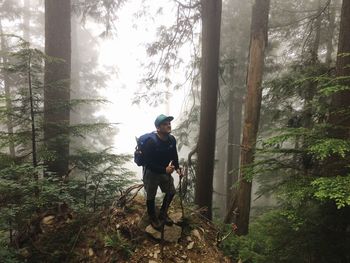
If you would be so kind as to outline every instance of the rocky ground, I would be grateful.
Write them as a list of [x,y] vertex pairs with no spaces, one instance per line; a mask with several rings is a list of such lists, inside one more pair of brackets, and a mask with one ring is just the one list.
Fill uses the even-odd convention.
[[37,235],[31,237],[30,242],[24,241],[21,251],[23,257],[28,262],[94,262],[98,263],[107,262],[127,262],[158,263],[162,262],[189,263],[199,262],[203,263],[230,262],[217,247],[217,231],[212,223],[201,217],[199,213],[188,208],[185,209],[185,215],[183,219],[181,209],[174,204],[170,209],[170,217],[177,223],[170,227],[165,226],[163,240],[160,233],[150,226],[145,211],[144,200],[141,196],[137,196],[132,201],[122,207],[115,206],[95,216],[85,216],[70,214],[58,217],[57,214],[48,214],[40,218],[40,230]]

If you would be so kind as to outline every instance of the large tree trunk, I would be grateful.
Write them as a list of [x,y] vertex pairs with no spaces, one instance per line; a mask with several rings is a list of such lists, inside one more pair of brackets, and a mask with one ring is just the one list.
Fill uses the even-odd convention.
[[[338,54],[336,66],[336,73],[338,77],[343,76],[350,76],[350,55],[349,57],[350,49],[350,36],[349,32],[350,28],[350,0],[343,0],[341,12],[341,16],[339,36],[338,47]],[[346,99],[347,98],[342,98],[342,94],[336,94],[333,99],[333,101],[337,101],[342,106],[347,106],[350,104],[350,100]],[[348,90],[346,95],[350,94]],[[341,99],[339,101],[336,99]],[[346,83],[349,84],[349,82]]]
[[68,169],[69,141],[69,134],[68,130],[70,113],[68,105],[70,98],[70,86],[69,82],[71,70],[71,5],[70,0],[45,0],[45,53],[49,56],[63,60],[59,62],[46,61],[45,69],[44,106],[44,137],[48,152],[54,155],[54,160],[50,159],[46,162],[49,171],[54,172],[59,176],[63,176],[67,173]]
[[226,189],[226,214],[229,209],[232,199],[235,195],[236,190],[234,184],[238,182],[239,169],[239,158],[241,133],[242,115],[242,110],[243,104],[241,98],[235,98],[233,89],[230,91],[229,106],[229,118],[228,139],[227,154]]
[[205,217],[212,219],[212,206],[213,178],[215,147],[216,121],[217,109],[218,79],[219,54],[220,42],[221,12],[222,4],[222,0],[201,0],[202,16],[202,49],[201,72],[201,101],[200,128],[198,146],[198,168],[196,177],[195,198],[195,203],[200,207],[206,207]]
[[[338,82],[342,85],[350,86],[350,33],[350,0],[343,0],[340,25],[338,48],[338,54],[336,64],[336,76],[344,78]],[[331,99],[330,115],[328,123],[329,123],[331,127],[329,131],[331,137],[339,139],[350,139],[350,116],[349,112],[350,104],[350,93],[349,89],[344,91],[340,91],[334,94]],[[347,164],[335,157],[332,157],[328,164],[327,170],[334,175],[346,175],[349,171]]]
[[[338,48],[336,66],[336,76],[340,85],[350,87],[350,33],[350,0],[343,0],[341,12],[339,35]],[[350,139],[350,89],[337,92],[331,96],[330,115],[328,120],[329,128],[329,137],[337,139],[348,140]],[[339,244],[345,244],[349,241],[350,214],[350,210],[349,206],[339,209],[335,205],[334,203],[324,203],[321,211],[327,216],[332,215],[334,219],[328,227],[332,230],[329,240],[330,245],[336,242]],[[350,171],[349,166],[350,155],[348,154],[343,159],[336,155],[331,156],[326,162],[323,170],[324,176],[348,176]],[[337,252],[341,260],[338,262],[348,262],[348,247],[340,245]],[[319,262],[324,259],[316,257],[314,262]]]
[[244,235],[248,233],[249,220],[251,200],[252,181],[246,179],[245,167],[253,164],[254,158],[254,151],[256,144],[260,113],[262,93],[262,89],[261,88],[264,64],[265,50],[267,44],[268,22],[270,0],[256,0],[253,7],[252,13],[251,32],[251,36],[249,56],[249,61],[247,75],[247,92],[245,104],[245,117],[243,130],[242,147],[240,156],[241,158],[241,163],[239,188],[237,194],[237,208],[238,212],[237,223],[238,228],[237,233],[240,235]]

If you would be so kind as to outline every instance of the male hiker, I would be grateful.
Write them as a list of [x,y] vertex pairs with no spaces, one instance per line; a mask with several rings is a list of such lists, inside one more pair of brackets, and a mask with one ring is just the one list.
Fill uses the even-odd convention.
[[[173,221],[168,216],[168,209],[173,198],[176,192],[173,178],[171,175],[175,170],[182,178],[182,174],[179,166],[176,145],[176,139],[171,134],[171,122],[174,118],[171,116],[166,116],[162,114],[156,118],[154,123],[156,128],[156,132],[149,134],[145,140],[144,145],[142,148],[143,160],[143,180],[147,198],[147,210],[152,226],[159,231],[163,223],[167,225],[172,225]],[[156,212],[155,199],[158,187],[158,185],[165,195],[160,210],[159,217],[157,217]]]

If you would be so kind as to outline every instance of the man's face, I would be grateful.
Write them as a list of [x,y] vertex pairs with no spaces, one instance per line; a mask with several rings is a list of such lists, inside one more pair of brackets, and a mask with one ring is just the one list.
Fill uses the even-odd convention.
[[170,121],[166,121],[162,123],[161,123],[159,127],[157,129],[160,133],[169,134],[171,131],[171,125]]

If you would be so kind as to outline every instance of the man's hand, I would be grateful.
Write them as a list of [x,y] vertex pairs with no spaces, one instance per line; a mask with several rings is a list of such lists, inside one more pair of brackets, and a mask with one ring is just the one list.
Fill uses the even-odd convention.
[[166,168],[166,173],[168,174],[172,174],[174,172],[175,168],[176,167],[172,165],[172,162],[174,161],[170,161],[170,162]]

